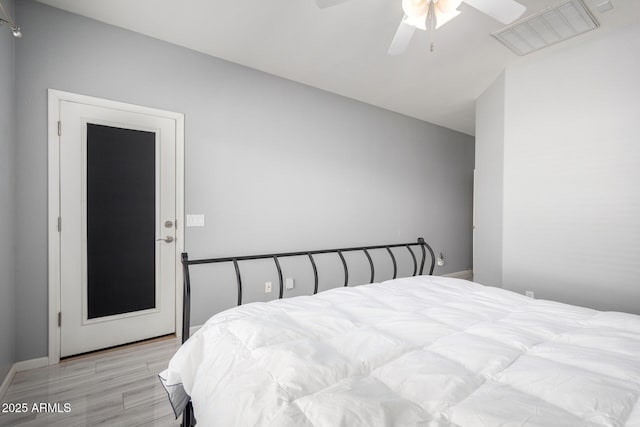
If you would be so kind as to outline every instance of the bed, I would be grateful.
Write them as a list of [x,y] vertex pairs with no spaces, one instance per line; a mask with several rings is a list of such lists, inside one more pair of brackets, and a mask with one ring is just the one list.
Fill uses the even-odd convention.
[[[418,241],[423,257],[413,276],[353,287],[340,287],[313,295],[242,305],[215,315],[183,344],[160,376],[178,416],[184,412],[184,425],[217,426],[332,426],[611,426],[640,427],[640,316],[614,312],[605,312],[548,301],[531,299],[512,292],[467,281],[422,274],[427,250],[431,256],[430,274],[433,269],[433,250],[422,240]],[[333,250],[338,251],[402,248],[403,244]],[[237,264],[239,256],[220,260]],[[241,277],[237,267],[239,296],[241,293]],[[188,280],[188,259],[185,265]]]

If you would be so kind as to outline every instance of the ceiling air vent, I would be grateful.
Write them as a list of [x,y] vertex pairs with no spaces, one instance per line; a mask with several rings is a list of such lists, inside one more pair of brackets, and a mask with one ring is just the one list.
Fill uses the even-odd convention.
[[596,29],[599,25],[581,0],[567,0],[551,8],[547,9],[516,22],[492,35],[518,55],[525,55],[592,30]]

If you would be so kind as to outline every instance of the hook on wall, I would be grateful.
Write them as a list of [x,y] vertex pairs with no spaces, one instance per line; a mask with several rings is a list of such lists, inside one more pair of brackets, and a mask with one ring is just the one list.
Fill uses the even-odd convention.
[[7,23],[11,29],[13,36],[17,38],[21,38],[22,34],[20,29],[21,28],[17,26],[4,7],[4,6],[0,0],[0,11],[2,14],[0,17],[0,25]]

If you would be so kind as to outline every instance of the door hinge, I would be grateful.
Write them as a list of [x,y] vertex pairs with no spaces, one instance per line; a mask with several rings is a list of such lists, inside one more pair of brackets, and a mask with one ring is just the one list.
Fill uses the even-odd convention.
[[57,226],[58,232],[61,232],[62,223],[61,218],[59,215],[57,222]]
[[61,322],[62,316],[61,312],[58,312],[58,326],[61,327]]
[[57,130],[58,136],[61,136],[61,121],[58,121],[57,124]]

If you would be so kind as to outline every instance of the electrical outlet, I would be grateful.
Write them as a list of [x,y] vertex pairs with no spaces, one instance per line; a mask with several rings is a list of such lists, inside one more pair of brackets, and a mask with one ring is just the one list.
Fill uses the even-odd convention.
[[530,298],[535,298],[534,293],[534,291],[525,291],[525,296],[529,297]]
[[286,278],[285,284],[285,288],[289,290],[294,288],[294,279],[292,278]]
[[272,282],[265,282],[265,293],[271,293],[272,291]]

